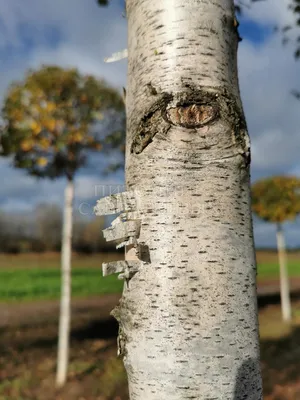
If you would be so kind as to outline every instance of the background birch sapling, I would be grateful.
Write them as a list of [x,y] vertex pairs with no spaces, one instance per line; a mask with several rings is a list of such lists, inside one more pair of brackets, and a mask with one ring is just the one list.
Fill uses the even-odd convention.
[[[65,383],[67,374],[70,320],[71,274],[72,215],[74,192],[74,179],[77,172],[86,162],[89,150],[98,150],[111,148],[122,144],[124,116],[124,107],[121,95],[113,88],[109,86],[102,80],[98,80],[90,75],[82,75],[75,69],[64,69],[57,66],[44,66],[40,70],[28,72],[23,81],[12,83],[5,98],[2,113],[4,124],[1,140],[3,154],[13,154],[14,165],[19,168],[25,168],[31,175],[41,178],[56,178],[62,176],[66,178],[61,256],[61,268],[62,274],[57,373],[56,382],[57,386],[61,386]],[[105,127],[105,134],[99,132]]]
[[282,317],[284,321],[290,321],[292,317],[287,261],[285,242],[282,228],[282,224],[286,221],[295,219],[300,212],[300,179],[292,176],[276,176],[257,181],[252,187],[252,207],[253,211],[257,216],[265,221],[276,224],[276,234],[280,273],[280,287],[281,299]]

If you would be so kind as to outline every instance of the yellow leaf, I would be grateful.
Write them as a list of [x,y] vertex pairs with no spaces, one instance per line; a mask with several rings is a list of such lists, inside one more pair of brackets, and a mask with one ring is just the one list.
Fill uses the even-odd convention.
[[48,139],[44,138],[42,138],[39,142],[40,146],[44,149],[47,149],[49,147],[50,143]]
[[32,121],[30,124],[30,127],[34,135],[38,135],[40,132],[42,128],[40,124],[36,121]]
[[46,158],[42,157],[41,157],[39,158],[38,158],[36,162],[38,166],[44,167],[43,166],[47,165],[48,161]]
[[21,142],[20,146],[23,151],[27,151],[31,150],[33,146],[33,142],[30,140],[25,140]]
[[16,121],[22,120],[23,116],[23,113],[19,110],[16,109],[11,112],[12,118]]
[[44,121],[44,125],[47,130],[52,131],[54,130],[56,126],[56,122],[55,119],[49,119]]
[[46,103],[46,107],[45,107],[48,112],[51,112],[55,110],[56,108],[56,107],[55,103],[49,101]]
[[77,142],[77,143],[81,142],[83,138],[83,134],[80,132],[75,132],[72,136],[72,141]]

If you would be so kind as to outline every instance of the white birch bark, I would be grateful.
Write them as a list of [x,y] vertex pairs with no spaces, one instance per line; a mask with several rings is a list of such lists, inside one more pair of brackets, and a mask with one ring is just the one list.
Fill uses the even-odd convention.
[[74,184],[73,180],[68,180],[65,190],[64,211],[61,258],[61,297],[59,323],[58,344],[57,373],[56,376],[56,384],[58,388],[65,384],[67,376],[68,361],[69,355],[69,341],[71,309],[71,262],[72,240],[72,219],[74,190]]
[[[96,213],[101,215],[124,211],[116,223],[127,224],[116,231],[116,238],[120,241],[119,232],[123,231],[123,243],[129,250],[126,263],[110,265],[104,271],[128,273],[120,305],[112,312],[120,323],[119,349],[128,373],[130,400],[179,400],[188,399],[261,400],[262,394],[259,353],[256,287],[256,263],[253,241],[249,181],[249,141],[239,93],[236,56],[238,37],[232,0],[126,0],[129,31],[128,51],[127,126],[126,182],[128,192],[100,200],[96,207]],[[137,232],[128,222],[138,220],[140,228]],[[140,260],[139,267],[132,254],[133,249]]]
[[277,224],[277,229],[276,233],[278,253],[280,272],[280,286],[281,302],[282,316],[283,320],[289,322],[292,318],[292,313],[290,295],[290,289],[287,264],[286,249],[284,237],[281,224]]

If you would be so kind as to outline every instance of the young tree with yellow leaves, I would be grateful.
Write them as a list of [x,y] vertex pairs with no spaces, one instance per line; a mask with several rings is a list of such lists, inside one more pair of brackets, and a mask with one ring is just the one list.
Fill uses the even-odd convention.
[[280,271],[280,288],[281,298],[282,316],[284,321],[290,321],[292,317],[289,284],[285,242],[282,227],[282,223],[288,220],[294,220],[300,211],[300,182],[299,178],[290,176],[275,176],[270,178],[257,181],[252,187],[252,208],[254,213],[263,220],[268,222],[275,223],[277,227],[277,243]]
[[[117,90],[107,85],[103,80],[99,80],[89,75],[82,75],[75,69],[64,69],[57,66],[43,66],[40,70],[28,72],[23,81],[13,83],[7,93],[2,111],[4,126],[1,137],[2,154],[13,154],[15,167],[24,168],[32,175],[43,178],[56,178],[64,175],[67,181],[65,192],[64,215],[61,258],[62,276],[62,284],[59,333],[57,375],[56,382],[58,387],[65,383],[67,374],[70,319],[72,214],[74,191],[74,180],[76,172],[85,164],[88,150],[100,150],[106,147],[113,147],[122,143],[122,132],[124,128],[124,107],[122,97]],[[108,135],[98,133],[103,128],[110,131]],[[95,123],[103,122],[97,133]]]

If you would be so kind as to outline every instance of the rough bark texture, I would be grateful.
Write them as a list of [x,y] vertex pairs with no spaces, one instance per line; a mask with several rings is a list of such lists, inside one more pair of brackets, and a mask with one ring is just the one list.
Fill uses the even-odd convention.
[[71,292],[71,251],[72,229],[72,216],[74,192],[74,184],[72,180],[68,180],[65,190],[64,217],[63,224],[62,243],[61,266],[61,298],[59,322],[58,353],[56,383],[58,387],[62,386],[66,381],[68,364],[69,344],[70,320],[71,308],[70,310]]
[[277,224],[277,233],[276,231],[278,253],[280,270],[280,282],[281,304],[282,316],[283,320],[288,322],[292,320],[292,315],[290,295],[290,289],[287,264],[286,249],[284,237],[282,229],[281,224]]
[[[250,203],[249,176],[250,153],[248,136],[239,94],[236,56],[238,36],[232,0],[126,0],[129,31],[128,60],[126,182],[128,192],[101,200],[96,207],[96,214],[123,212],[115,224],[128,224],[117,230],[116,239],[127,248],[127,264],[110,266],[110,272],[127,271],[127,281],[120,304],[113,313],[120,323],[119,350],[127,370],[131,400],[178,400],[189,399],[260,400],[262,396],[259,355],[256,289],[256,265],[253,241]],[[140,266],[132,257],[135,250]],[[123,241],[118,235],[123,230]]]

